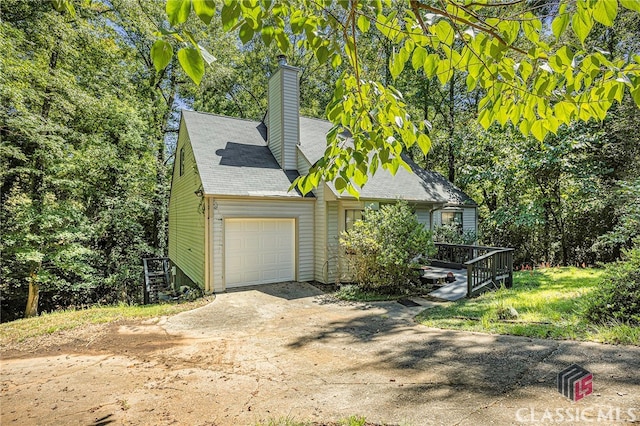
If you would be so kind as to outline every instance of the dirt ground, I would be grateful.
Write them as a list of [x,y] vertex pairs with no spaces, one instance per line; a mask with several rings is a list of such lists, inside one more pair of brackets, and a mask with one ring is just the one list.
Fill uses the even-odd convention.
[[[408,308],[396,303],[351,304],[334,301],[309,284],[286,283],[221,294],[209,305],[168,318],[160,318],[144,322],[92,326],[1,349],[0,394],[1,425],[77,424],[82,425],[129,424],[247,425],[286,419],[326,424],[353,415],[362,415],[371,423],[414,425],[444,424],[449,425],[565,423],[640,424],[640,348],[564,341],[554,341],[430,329],[414,323],[412,319],[423,307]],[[558,393],[556,385],[557,373],[575,362],[593,373],[593,394],[575,403]]]

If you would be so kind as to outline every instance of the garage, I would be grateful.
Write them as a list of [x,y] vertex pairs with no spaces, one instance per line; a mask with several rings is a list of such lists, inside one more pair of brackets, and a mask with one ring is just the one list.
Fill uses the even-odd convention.
[[244,218],[240,219],[224,219],[225,245],[225,272],[227,288],[295,280],[295,219],[269,218],[259,218],[253,219]]

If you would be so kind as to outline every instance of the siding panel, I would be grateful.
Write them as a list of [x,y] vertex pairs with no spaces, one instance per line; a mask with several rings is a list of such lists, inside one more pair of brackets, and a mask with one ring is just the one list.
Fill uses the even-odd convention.
[[296,169],[297,169],[300,175],[307,175],[311,166],[304,156],[303,155],[299,150],[299,148],[296,149],[298,149],[297,156],[297,165]]
[[276,73],[270,79],[268,85],[268,145],[272,153],[282,168],[282,96],[280,74]]
[[297,147],[299,142],[299,104],[298,75],[297,71],[286,68],[281,69],[283,86],[282,95],[283,134],[283,156],[284,164],[282,165],[283,169],[288,170],[295,169],[297,165],[296,156]]
[[330,282],[328,274],[325,269],[325,264],[327,261],[327,207],[324,196],[325,186],[323,181],[314,192],[316,196],[315,210],[314,249],[315,264],[314,267],[314,276],[316,280],[325,283]]
[[468,230],[477,231],[476,216],[476,209],[472,207],[464,207],[463,210],[463,229]]
[[329,282],[336,282],[339,278],[338,264],[339,254],[339,233],[338,202],[326,202],[327,210],[327,240],[326,244],[327,248],[327,264],[326,268]]
[[[169,206],[169,258],[179,268],[195,283],[204,288],[205,284],[205,221],[203,200],[193,193],[202,187],[190,142],[182,123],[176,149],[177,153],[172,182]],[[184,173],[180,177],[180,152],[184,148]]]
[[430,229],[430,213],[429,209],[416,209],[416,214],[418,222],[422,224],[427,228],[425,229]]
[[441,226],[442,224],[442,211],[440,210],[438,210],[434,212],[433,217],[433,225],[434,227]]

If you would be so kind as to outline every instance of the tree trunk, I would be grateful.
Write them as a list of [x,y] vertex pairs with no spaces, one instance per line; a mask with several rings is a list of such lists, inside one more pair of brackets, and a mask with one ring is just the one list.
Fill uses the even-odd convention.
[[[30,197],[35,208],[35,219],[30,226],[30,232],[34,235],[39,235],[41,231],[42,215],[42,211],[45,188],[43,174],[44,176],[45,165],[44,154],[41,150],[42,147],[35,142],[32,147],[32,152],[27,153],[27,157],[32,159],[33,163],[33,170],[39,171],[31,174],[30,181]],[[38,272],[41,265],[36,265],[30,272],[28,280],[28,297],[25,310],[25,318],[33,317],[38,315],[38,308],[40,287],[37,283]],[[47,122],[52,106],[53,88],[49,83],[44,90],[44,97],[41,109],[41,115],[43,122]],[[57,42],[55,47],[50,54],[49,73],[52,75],[57,66],[59,55],[59,42]],[[43,132],[46,138],[47,132]]]
[[168,217],[167,206],[168,196],[165,183],[167,171],[165,161],[165,132],[175,99],[177,88],[177,82],[175,74],[172,74],[169,81],[168,90],[168,97],[166,98],[157,90],[154,94],[154,102],[158,103],[160,99],[164,99],[165,105],[161,107],[157,105],[154,121],[157,139],[156,162],[156,185],[154,197],[153,218],[153,247],[157,255],[162,256],[166,255],[168,235]]
[[[48,118],[50,112],[52,100],[52,87],[49,85],[47,85],[44,91],[45,94],[43,104],[41,110],[41,115],[45,122]],[[49,72],[51,75],[56,68],[58,60],[59,52],[58,54],[59,40],[56,44],[56,48],[51,52],[49,66]]]
[[544,205],[544,230],[542,238],[543,238],[543,258],[545,262],[550,262],[550,220],[548,208],[546,202]]
[[29,287],[28,298],[25,311],[25,318],[33,317],[38,315],[38,311],[39,293],[40,288],[36,281],[37,277],[37,273],[35,271],[31,271],[29,279]]
[[454,96],[454,89],[455,73],[451,79],[449,83],[449,133],[448,156],[448,180],[452,183],[454,183],[455,177],[455,119]]

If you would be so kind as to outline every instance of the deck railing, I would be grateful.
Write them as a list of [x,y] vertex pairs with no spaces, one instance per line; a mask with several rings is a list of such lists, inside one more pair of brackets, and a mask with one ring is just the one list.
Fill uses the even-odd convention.
[[491,287],[497,288],[503,285],[508,288],[512,287],[513,279],[513,248],[506,248],[440,243],[435,243],[436,251],[431,264],[461,269],[467,269],[467,297],[475,296],[480,292]]

